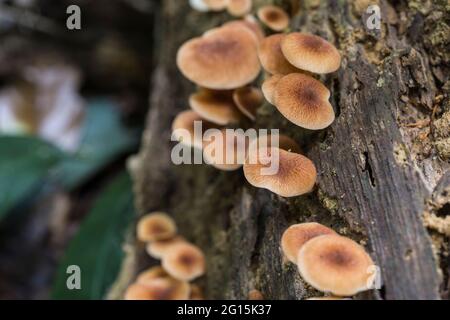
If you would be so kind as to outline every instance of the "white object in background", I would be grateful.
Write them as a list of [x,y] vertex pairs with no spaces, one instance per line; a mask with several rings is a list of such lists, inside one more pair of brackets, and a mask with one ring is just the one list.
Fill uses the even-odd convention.
[[189,0],[190,6],[194,9],[201,12],[206,12],[210,10],[203,0]]

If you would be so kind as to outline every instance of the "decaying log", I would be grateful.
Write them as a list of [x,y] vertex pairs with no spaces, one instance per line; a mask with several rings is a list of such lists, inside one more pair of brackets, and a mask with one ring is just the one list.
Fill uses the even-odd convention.
[[[332,227],[339,232],[366,244],[382,273],[383,289],[360,297],[395,299],[439,299],[446,275],[448,262],[439,262],[440,254],[433,251],[432,243],[422,219],[426,204],[442,175],[449,169],[448,159],[434,147],[433,123],[448,107],[448,41],[442,33],[448,32],[449,13],[445,7],[447,1],[398,1],[391,3],[380,1],[382,12],[382,30],[367,30],[365,8],[376,1],[275,1],[293,14],[292,29],[316,33],[334,42],[344,56],[340,71],[321,78],[331,91],[337,119],[331,127],[321,132],[310,132],[289,124],[272,106],[266,104],[259,111],[255,128],[276,128],[297,140],[317,166],[319,173],[318,185],[312,194],[289,199],[283,199],[265,190],[257,190],[247,184],[241,171],[221,172],[205,165],[174,166],[170,160],[170,124],[177,112],[188,108],[187,97],[195,89],[175,68],[176,49],[186,40],[230,18],[223,14],[196,13],[182,0],[165,0],[161,6],[155,41],[158,45],[157,66],[153,76],[149,114],[140,153],[129,162],[133,177],[137,208],[140,214],[155,210],[166,210],[176,218],[181,233],[204,250],[207,257],[207,274],[199,283],[204,286],[207,298],[246,298],[250,289],[258,289],[268,299],[299,299],[318,294],[301,280],[294,266],[284,263],[279,247],[280,235],[289,224],[306,221],[317,221]],[[123,273],[122,282],[132,281],[135,273],[155,262],[146,257],[141,244],[135,243],[133,272]],[[256,6],[273,1],[255,1]]]

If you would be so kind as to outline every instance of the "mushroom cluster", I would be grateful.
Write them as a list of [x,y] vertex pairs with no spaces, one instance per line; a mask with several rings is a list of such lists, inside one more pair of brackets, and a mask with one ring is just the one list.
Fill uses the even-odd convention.
[[141,218],[138,223],[136,232],[138,240],[146,244],[146,251],[153,258],[162,260],[161,266],[156,266],[142,272],[137,277],[136,281],[127,288],[124,298],[128,300],[196,300],[203,299],[203,295],[201,289],[196,285],[189,282],[201,276],[205,273],[205,259],[203,253],[200,249],[177,234],[177,228],[175,223],[171,217],[165,213],[161,212],[153,212]]
[[[243,162],[236,157],[235,162],[224,165],[222,160],[227,158],[227,149],[235,150],[239,148],[236,137],[228,138],[220,144],[226,147],[205,154],[205,149],[211,149],[211,143],[202,138],[194,137],[194,121],[201,121],[203,130],[238,124],[244,116],[254,121],[257,116],[257,110],[263,103],[264,98],[270,103],[287,119],[298,126],[312,130],[319,130],[328,127],[334,120],[335,116],[333,108],[329,101],[330,91],[318,80],[313,77],[311,73],[322,74],[336,71],[340,66],[341,58],[337,49],[330,43],[324,39],[314,35],[297,32],[272,34],[266,37],[260,22],[269,29],[277,32],[286,30],[289,24],[289,16],[282,8],[272,5],[267,5],[256,10],[257,19],[249,14],[252,7],[251,1],[237,0],[202,0],[207,10],[218,11],[226,9],[233,14],[245,18],[228,22],[184,43],[177,52],[177,64],[181,72],[185,77],[199,86],[198,90],[189,97],[190,111],[182,111],[176,118],[173,124],[174,137],[183,143],[203,150],[203,156],[208,163],[222,170],[236,170],[243,166],[245,176],[249,183],[256,187],[265,188],[283,197],[292,197],[311,192],[317,179],[317,171],[312,161],[299,153],[298,148],[269,147],[248,149],[249,143],[245,142],[244,151],[246,156]],[[262,169],[271,165],[271,155],[276,153],[279,169],[276,173],[269,175],[262,174]],[[268,76],[260,89],[253,84],[263,68]],[[247,161],[252,152],[258,154],[251,159],[258,159],[253,162]],[[176,133],[177,129],[184,129],[185,135],[181,136]]]
[[333,299],[340,299],[336,297],[346,297],[351,296],[359,292],[367,290],[372,287],[372,283],[374,279],[372,270],[374,263],[363,247],[358,244],[354,241],[338,234],[333,230],[318,223],[312,222],[292,225],[283,233],[281,241],[281,246],[283,253],[287,260],[297,265],[300,274],[305,281],[313,287],[323,292],[330,293],[334,295]]

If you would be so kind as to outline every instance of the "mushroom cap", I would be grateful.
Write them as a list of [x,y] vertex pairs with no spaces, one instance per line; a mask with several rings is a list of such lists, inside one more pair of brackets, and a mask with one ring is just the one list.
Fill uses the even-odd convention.
[[205,119],[213,123],[220,125],[226,125],[230,123],[236,123],[241,119],[241,115],[233,101],[232,92],[228,91],[219,91],[202,88],[197,92],[193,94],[189,97],[189,105],[195,112]]
[[[290,152],[299,153],[301,152],[301,149],[297,142],[291,138],[285,135],[281,134],[269,134],[265,135],[261,135],[256,139],[250,142],[248,152],[257,152],[258,148],[276,147]],[[272,145],[273,136],[277,137],[278,141],[278,145]]]
[[257,53],[255,37],[254,33],[247,28],[226,27],[222,27],[204,34],[202,37],[192,39],[184,43],[178,51],[177,56],[177,64],[184,76],[193,82],[203,87],[207,88],[220,90],[233,89],[243,86],[253,81],[258,75],[261,69]]
[[146,285],[145,284],[154,279],[161,278],[170,277],[168,273],[160,266],[155,266],[143,271],[137,276],[136,283],[142,284]]
[[275,107],[279,110],[281,114],[293,123],[301,127],[313,130],[323,129],[329,126],[335,119],[335,114],[333,108],[328,100],[330,96],[330,91],[319,81],[309,76],[298,73],[292,73],[281,78],[276,84],[273,99]]
[[247,14],[251,11],[252,5],[252,0],[227,0],[227,11],[233,16],[239,17],[243,16]]
[[264,32],[259,24],[256,20],[252,15],[248,15],[243,19],[230,21],[223,24],[223,27],[227,27],[232,26],[242,27],[246,28],[251,31],[254,35],[257,43],[265,37],[265,36]]
[[205,133],[203,152],[203,156],[206,163],[211,165],[220,170],[229,171],[233,171],[241,168],[245,161],[248,144],[249,143],[247,137],[239,131],[232,131],[228,133],[228,129],[221,129],[223,130],[217,131],[218,135],[214,134]]
[[[289,197],[298,196],[312,191],[316,181],[317,174],[316,169],[311,160],[300,154],[290,152],[274,147],[268,148],[260,148],[259,150],[263,149],[262,155],[260,154],[255,161],[247,160],[243,167],[245,177],[249,183],[256,187],[267,189],[283,197]],[[263,169],[267,169],[272,163],[273,157],[278,151],[278,169],[276,173],[271,175],[263,174]]]
[[305,281],[318,290],[340,296],[350,296],[362,291],[368,290],[369,283],[372,275],[369,271],[374,264],[371,258],[366,252],[364,248],[351,239],[337,235],[323,235],[314,238],[304,244],[298,253],[297,264],[301,275]]
[[289,24],[290,20],[288,14],[281,8],[277,6],[273,5],[267,5],[262,7],[257,11],[257,15],[261,22],[262,22],[269,28],[275,31],[281,31],[287,28]]
[[264,296],[263,295],[259,290],[254,289],[250,291],[248,295],[248,300],[264,300]]
[[152,257],[156,259],[161,259],[165,253],[166,254],[170,250],[172,246],[181,243],[186,242],[186,241],[183,237],[179,236],[176,236],[173,238],[165,240],[155,241],[148,243],[146,247],[146,252]]
[[153,212],[142,217],[139,221],[137,225],[137,238],[141,241],[145,242],[168,239],[174,237],[177,231],[176,225],[174,221],[170,216],[165,213],[161,212]]
[[341,58],[339,51],[329,42],[319,36],[297,32],[288,34],[284,37],[281,43],[281,50],[288,61],[297,68],[315,73],[323,74],[333,72],[340,68]]
[[298,68],[289,63],[287,59],[284,56],[281,49],[281,43],[285,35],[283,34],[275,34],[270,36],[266,37],[259,43],[258,50],[258,55],[263,68],[268,72],[272,74],[287,74],[291,73],[300,72]]
[[162,266],[173,278],[185,281],[190,281],[204,274],[205,270],[205,259],[201,250],[197,247],[188,243],[181,243],[173,246],[170,249],[162,258]]
[[264,80],[262,84],[262,92],[265,98],[269,103],[274,104],[274,101],[273,101],[275,89],[278,82],[283,76],[284,75],[279,74],[275,74]]
[[281,247],[284,254],[289,261],[293,263],[297,263],[297,258],[299,251],[303,245],[313,238],[321,235],[332,234],[336,234],[335,231],[323,225],[313,222],[308,223],[304,223],[291,225],[283,234],[281,240]]
[[189,300],[202,300],[206,299],[204,297],[203,291],[199,286],[195,284],[191,284],[191,291],[190,295]]
[[227,0],[203,0],[207,7],[212,11],[221,11],[225,9],[227,5]]
[[235,90],[233,93],[233,100],[235,104],[242,113],[249,118],[254,121],[256,118],[257,109],[262,105],[264,101],[264,97],[260,89],[255,87],[247,86]]
[[188,300],[190,293],[190,286],[187,282],[181,281],[168,277],[162,278],[156,278],[149,281],[144,284],[140,283],[135,283],[129,286],[126,291],[125,296],[125,300]]
[[[212,128],[215,126],[210,122],[205,120],[198,114],[192,110],[186,110],[179,113],[175,118],[172,124],[172,135],[175,139],[188,146],[195,147],[201,149],[203,145],[202,144],[202,136],[195,136],[195,129],[194,125],[196,121],[201,121],[203,132],[210,128]],[[184,130],[188,131],[186,132],[188,136],[183,135],[185,134]],[[179,131],[183,129],[183,132]]]

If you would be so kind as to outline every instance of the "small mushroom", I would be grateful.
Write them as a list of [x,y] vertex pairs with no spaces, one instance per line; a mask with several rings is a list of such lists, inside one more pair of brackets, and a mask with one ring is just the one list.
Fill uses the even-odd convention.
[[288,62],[281,50],[281,43],[285,35],[283,34],[275,34],[265,38],[259,43],[258,50],[258,55],[263,68],[268,72],[272,74],[286,74],[298,72],[302,72],[300,70]]
[[235,104],[242,113],[249,118],[254,121],[256,118],[257,109],[261,106],[264,100],[263,94],[262,94],[261,90],[255,87],[247,86],[242,88],[236,89],[233,93],[233,100]]
[[275,31],[281,31],[287,28],[289,24],[290,20],[288,14],[281,8],[277,6],[273,5],[267,5],[262,7],[257,11],[257,15],[261,22],[262,22],[269,28]]
[[225,125],[238,122],[241,118],[241,114],[233,101],[232,92],[228,91],[219,91],[202,88],[196,93],[192,94],[189,98],[189,104],[195,112],[208,121],[221,125]]
[[202,87],[219,90],[235,89],[246,85],[254,80],[260,72],[261,68],[257,54],[256,42],[254,33],[247,28],[226,27],[222,27],[206,33],[202,37],[192,39],[184,43],[178,51],[177,56],[177,65],[185,77]]
[[[317,174],[316,169],[311,160],[300,154],[290,152],[274,147],[270,147],[262,150],[257,157],[249,158],[244,165],[244,174],[248,182],[254,186],[260,188],[265,188],[283,197],[292,197],[301,195],[312,191],[316,181]],[[278,161],[278,170],[273,174],[265,174],[263,170],[274,166],[274,161]]]
[[129,286],[126,291],[124,296],[126,300],[186,300],[189,298],[190,290],[190,286],[187,282],[181,281],[168,277],[162,278],[156,278],[149,281],[144,284],[140,283],[135,283]]
[[323,225],[313,222],[308,223],[304,223],[292,225],[283,233],[281,240],[281,247],[284,254],[289,261],[293,263],[297,263],[297,258],[299,251],[303,245],[313,238],[321,235],[332,234],[336,234],[335,231]]
[[248,295],[248,300],[264,300],[264,296],[263,295],[259,290],[254,289],[250,291]]
[[292,73],[281,78],[276,84],[273,99],[274,104],[281,114],[294,124],[307,129],[316,130],[323,129],[329,126],[335,120],[335,114],[333,108],[329,102],[330,92],[321,82],[309,76],[298,73]]
[[205,259],[201,250],[197,247],[188,243],[181,243],[171,247],[169,251],[162,257],[162,266],[170,275],[176,279],[186,281],[190,281],[204,274],[205,270]]
[[179,141],[185,145],[197,148],[202,149],[203,145],[202,138],[203,132],[201,132],[199,136],[195,135],[195,122],[201,122],[202,126],[202,131],[205,131],[210,128],[213,128],[215,125],[210,122],[205,120],[198,114],[192,110],[186,110],[179,113],[175,118],[172,124],[172,136],[178,141]]
[[299,32],[295,32],[289,34],[284,37],[281,43],[281,50],[288,61],[297,68],[315,73],[323,74],[333,72],[340,68],[341,58],[338,50],[330,43],[324,39],[318,36]]
[[161,212],[153,212],[142,217],[139,221],[137,225],[137,238],[141,241],[146,242],[159,240],[163,240],[171,238],[175,236],[177,229],[175,223],[171,217],[165,213]]
[[155,241],[148,243],[146,247],[146,252],[152,257],[156,259],[161,259],[164,255],[165,254],[170,251],[171,247],[177,244],[186,242],[186,241],[183,237],[179,236],[176,236],[173,238],[165,240]]
[[205,134],[203,150],[203,156],[206,163],[220,170],[229,171],[233,171],[241,168],[245,161],[248,144],[248,140],[244,134],[239,131],[234,131],[230,129],[223,129],[212,133],[206,132]]
[[366,252],[364,248],[349,238],[337,235],[323,235],[314,238],[305,243],[300,250],[297,259],[297,264],[301,275],[305,281],[318,290],[325,292],[330,292],[334,295],[341,296],[351,296],[362,291],[368,290],[371,285],[372,273],[368,271],[374,264],[371,258]]
[[227,0],[227,10],[232,16],[239,17],[243,16],[247,14],[251,11],[252,5],[252,0]]
[[227,5],[227,0],[203,0],[207,7],[212,11],[220,11],[225,10],[225,9]]
[[275,88],[278,81],[284,76],[280,74],[276,74],[264,80],[263,84],[262,85],[262,92],[265,98],[269,103],[274,104],[273,100]]
[[[259,148],[276,147],[290,152],[299,153],[301,152],[301,149],[297,142],[291,138],[285,135],[281,134],[269,134],[265,135],[261,135],[256,139],[250,142],[248,150],[248,153],[254,152],[258,152]],[[272,140],[278,141],[278,145],[273,145]]]

